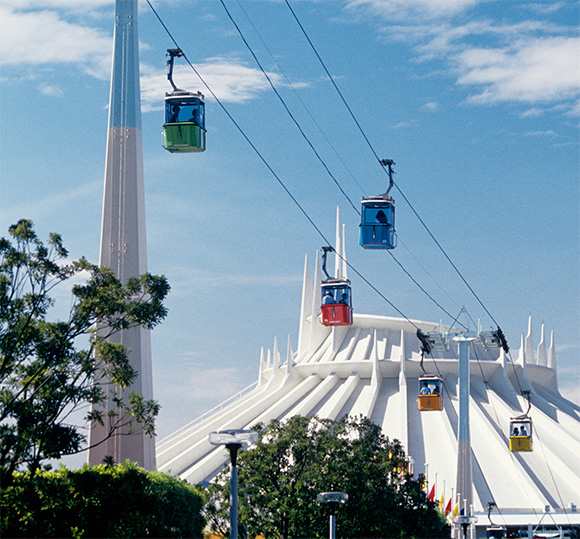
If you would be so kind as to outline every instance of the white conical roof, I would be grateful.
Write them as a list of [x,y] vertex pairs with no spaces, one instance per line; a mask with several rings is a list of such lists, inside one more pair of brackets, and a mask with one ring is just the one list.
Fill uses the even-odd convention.
[[[321,276],[317,268],[313,281],[305,271],[298,352],[292,353],[289,340],[285,363],[281,364],[275,359],[280,356],[275,342],[274,360],[260,369],[260,379],[247,390],[158,444],[157,457],[160,471],[169,471],[192,483],[211,480],[227,462],[226,452],[209,444],[208,433],[215,430],[248,428],[257,423],[299,415],[314,415],[335,419],[348,415],[364,415],[380,426],[387,437],[399,439],[413,459],[415,474],[427,472],[430,489],[437,477],[436,494],[438,501],[443,491],[446,505],[456,483],[458,414],[458,345],[438,346],[424,362],[425,370],[444,378],[444,411],[420,412],[417,408],[418,377],[422,374],[419,341],[416,334],[418,328],[425,333],[447,331],[437,323],[382,316],[355,314],[353,326],[328,328],[318,320]],[[496,347],[476,341],[472,342],[470,412],[474,511],[479,514],[479,524],[488,525],[486,510],[489,502],[495,502],[501,513],[494,513],[494,523],[515,526],[538,522],[548,505],[552,509],[549,517],[564,525],[580,524],[580,513],[570,511],[571,505],[580,503],[580,407],[564,399],[558,392],[555,368],[534,362],[531,330],[513,360]],[[508,435],[510,418],[527,413],[527,400],[520,395],[526,390],[531,391],[534,451],[527,453],[510,453]],[[549,365],[556,367],[555,351],[551,348]]]

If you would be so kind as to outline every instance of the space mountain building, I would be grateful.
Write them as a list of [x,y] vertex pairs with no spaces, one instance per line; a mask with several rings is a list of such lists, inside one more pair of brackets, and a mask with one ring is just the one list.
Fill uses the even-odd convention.
[[[462,339],[461,332],[432,322],[354,313],[352,325],[328,327],[321,322],[321,287],[323,280],[318,259],[313,279],[305,262],[298,343],[295,351],[289,339],[284,356],[275,339],[273,349],[261,354],[258,381],[157,444],[157,467],[192,483],[211,481],[227,463],[227,452],[208,443],[210,431],[251,428],[253,424],[300,415],[334,419],[362,414],[381,427],[387,437],[400,440],[413,461],[414,474],[426,474],[429,494],[443,506],[460,507],[468,499],[466,511],[478,520],[472,536],[484,537],[491,523],[488,514],[489,503],[493,502],[492,523],[511,531],[522,529],[522,536],[539,537],[539,528],[570,529],[580,525],[580,515],[575,508],[580,501],[580,407],[562,397],[558,390],[554,338],[548,347],[543,330],[536,354],[530,327],[512,361],[493,338]],[[437,374],[442,381],[441,410],[420,411],[418,404],[419,383],[426,370]],[[530,418],[528,437],[513,436],[512,418]],[[460,422],[460,394],[462,390],[469,415],[467,446]],[[460,341],[466,342],[468,383],[460,384]],[[421,363],[421,343],[416,330],[433,337],[431,353]],[[470,497],[457,493],[466,469]],[[336,257],[336,275],[346,273],[345,255]],[[513,445],[520,438],[530,443],[520,451]],[[466,451],[466,462],[461,465],[461,453]],[[459,338],[444,338],[459,333]]]

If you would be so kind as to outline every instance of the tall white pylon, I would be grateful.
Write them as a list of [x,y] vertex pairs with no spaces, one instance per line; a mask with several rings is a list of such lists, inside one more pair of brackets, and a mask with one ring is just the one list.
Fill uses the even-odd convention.
[[[125,284],[130,277],[135,277],[147,271],[145,216],[139,72],[138,37],[138,0],[116,0],[113,61],[111,85],[100,254],[100,265],[110,267],[118,278]],[[155,469],[155,446],[153,438],[148,437],[139,429],[131,432],[127,430],[100,443],[106,436],[109,427],[105,409],[105,425],[91,425],[89,436],[90,448],[88,458],[90,465],[100,464],[106,456],[111,456],[117,462],[123,462],[128,459],[149,470]],[[150,335],[148,330],[137,328],[118,333],[113,340],[129,348],[129,362],[138,374],[135,383],[125,391],[125,396],[134,391],[138,391],[147,399],[153,398]]]

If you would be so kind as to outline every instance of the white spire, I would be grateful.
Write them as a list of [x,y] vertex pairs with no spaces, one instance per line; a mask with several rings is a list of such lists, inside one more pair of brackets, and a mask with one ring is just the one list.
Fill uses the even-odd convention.
[[273,357],[273,368],[275,373],[279,368],[281,363],[280,358],[280,354],[278,348],[277,338],[275,337],[274,336]]
[[556,371],[557,370],[556,357],[555,343],[554,338],[554,332],[552,329],[551,333],[551,337],[550,346],[548,350],[548,367],[549,367]]
[[537,355],[537,365],[547,366],[546,344],[545,339],[545,327],[543,323],[541,326],[541,335],[540,342],[538,346]]
[[347,266],[346,257],[345,236],[345,226],[343,223],[342,230],[342,275],[345,279],[349,278],[347,276]]
[[291,342],[291,337],[289,333],[288,337],[287,346],[286,367],[286,371],[288,375],[291,371],[293,366],[293,354]]
[[340,272],[341,268],[341,249],[340,226],[339,222],[340,218],[339,211],[339,206],[337,206],[336,221],[336,226],[335,249],[335,278],[341,278]]
[[528,324],[528,332],[525,341],[524,355],[525,359],[525,363],[533,364],[535,363],[534,356],[533,342],[532,331],[532,318],[530,314]]
[[263,372],[265,368],[264,359],[264,349],[265,348],[261,347],[261,351],[259,365],[259,370],[258,385],[261,385],[263,382]]
[[312,279],[308,271],[308,257],[305,255],[305,261],[303,279],[303,284],[301,306],[301,314],[299,326],[298,345],[298,355],[300,356],[305,352],[307,347],[308,347],[310,334],[310,325],[314,322],[312,317],[309,322],[308,319],[309,315],[312,314],[313,288]]
[[524,336],[525,335],[521,334],[520,347],[518,352],[518,356],[516,360],[516,363],[521,365],[524,366],[525,364],[525,347]]
[[311,313],[310,336],[309,345],[311,351],[314,351],[323,341],[329,333],[328,328],[326,327],[318,321],[318,316],[320,311],[321,301],[321,285],[322,279],[320,267],[320,251],[317,251],[316,258],[316,264],[312,297]]

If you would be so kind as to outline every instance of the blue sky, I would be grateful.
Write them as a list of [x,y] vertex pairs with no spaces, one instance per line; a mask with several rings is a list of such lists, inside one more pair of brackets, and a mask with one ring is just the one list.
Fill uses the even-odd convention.
[[[292,6],[378,155],[395,160],[396,182],[489,311],[502,327],[515,355],[531,314],[536,348],[544,322],[547,335],[554,329],[561,391],[577,401],[580,382],[580,207],[579,182],[580,50],[577,1],[424,0],[292,0]],[[173,155],[161,149],[162,102],[166,91],[165,50],[174,46],[145,2],[140,5],[139,24],[149,271],[167,276],[172,287],[167,320],[152,335],[155,396],[163,405],[157,428],[162,437],[256,380],[261,347],[271,348],[277,336],[284,359],[288,334],[296,348],[304,256],[308,254],[311,273],[321,238],[184,61],[177,64],[174,78],[179,87],[206,94],[207,151],[203,154]],[[387,179],[282,0],[224,0],[231,13],[282,97],[348,197],[342,194],[299,132],[254,61],[219,1],[151,0],[193,65],[319,228],[332,239],[337,205],[346,226],[348,260],[409,318],[451,321],[404,273],[387,253],[366,251],[358,246],[358,216],[349,202],[358,207],[360,197],[384,192]],[[72,256],[98,261],[114,7],[112,0],[0,0],[1,180],[0,227],[3,233],[20,218],[32,218],[41,237],[59,231]],[[398,244],[395,257],[448,312],[454,315],[463,307],[488,330],[494,323],[452,269],[396,189]],[[397,316],[395,310],[355,275],[351,274],[355,312]]]

